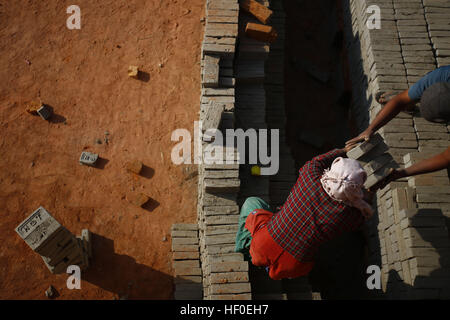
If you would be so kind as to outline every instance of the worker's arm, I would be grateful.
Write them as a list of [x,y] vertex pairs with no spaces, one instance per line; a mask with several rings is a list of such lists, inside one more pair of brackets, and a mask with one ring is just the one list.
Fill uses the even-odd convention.
[[445,169],[450,166],[450,147],[448,147],[447,150],[431,158],[423,160],[407,168],[403,169],[396,170],[394,169],[388,177],[373,189],[381,189],[385,187],[389,183],[393,181],[397,180],[401,178],[424,174],[433,172]]
[[362,141],[367,140],[377,131],[385,125],[396,116],[405,108],[415,102],[408,96],[408,90],[405,91],[392,98],[378,114],[371,124],[368,127],[368,128],[357,137],[348,141],[347,141],[346,145],[357,143]]
[[[325,169],[329,169],[336,158],[345,156],[347,152],[354,148],[357,144],[350,144],[352,145],[348,145],[341,149],[335,149],[324,154],[317,156],[307,163],[307,165],[314,167],[321,175]],[[301,168],[300,171],[302,170]]]

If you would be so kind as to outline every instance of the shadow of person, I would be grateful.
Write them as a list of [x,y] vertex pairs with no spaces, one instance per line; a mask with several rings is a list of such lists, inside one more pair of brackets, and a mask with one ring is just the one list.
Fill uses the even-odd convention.
[[446,225],[448,218],[444,216],[441,209],[417,209],[417,213],[410,217],[412,226],[413,224],[419,227],[408,228],[410,243],[413,257],[408,260],[409,267],[409,275],[403,271],[403,277],[411,277],[408,279],[402,279],[396,270],[390,270],[386,290],[387,297],[393,299],[450,299],[450,244],[449,231]]
[[116,294],[118,299],[172,299],[174,289],[173,276],[163,273],[143,264],[137,263],[135,259],[129,256],[116,253],[113,240],[97,234],[92,234],[92,247],[93,253],[90,267],[82,274],[82,279],[109,292]]

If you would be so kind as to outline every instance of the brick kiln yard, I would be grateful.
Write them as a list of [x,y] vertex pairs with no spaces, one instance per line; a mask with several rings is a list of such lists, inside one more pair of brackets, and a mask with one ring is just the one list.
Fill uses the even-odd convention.
[[[200,95],[199,60],[203,26],[201,20],[204,15],[204,0],[170,0],[148,1],[126,0],[77,1],[81,11],[81,30],[68,30],[66,26],[68,4],[63,1],[27,1],[0,2],[0,126],[1,138],[0,181],[1,233],[0,264],[0,299],[45,299],[44,291],[52,284],[59,292],[59,299],[98,299],[131,298],[170,299],[173,293],[170,247],[170,227],[173,223],[196,222],[197,182],[195,167],[173,165],[170,159],[172,131],[178,128],[192,130],[194,121],[198,119],[198,104]],[[91,267],[82,275],[82,290],[69,290],[66,286],[67,274],[52,275],[42,261],[13,230],[39,206],[43,206],[64,226],[76,235],[86,228],[93,233],[93,259]],[[39,99],[53,108],[54,115],[49,122],[25,112],[27,103]],[[78,161],[82,150],[97,153],[103,159],[97,168],[81,166]],[[145,208],[134,207],[125,197],[131,191],[143,192],[153,199]],[[131,175],[124,168],[127,160],[141,160],[145,166],[141,176]],[[142,72],[141,80],[127,77],[128,65],[137,65]]]

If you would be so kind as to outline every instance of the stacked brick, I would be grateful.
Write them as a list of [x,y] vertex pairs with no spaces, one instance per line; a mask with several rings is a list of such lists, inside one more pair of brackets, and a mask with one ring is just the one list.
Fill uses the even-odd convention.
[[449,22],[450,10],[450,3],[445,0],[424,0],[423,2],[428,31],[435,54],[438,68],[450,64],[450,26]]
[[[239,209],[237,202],[237,194],[240,190],[239,167],[239,155],[233,147],[226,148],[227,140],[219,141],[214,138],[214,130],[218,129],[225,134],[226,129],[234,129],[235,117],[235,82],[234,61],[239,19],[239,5],[237,0],[208,0],[206,4],[206,18],[205,35],[202,51],[202,90],[200,120],[203,121],[203,146],[202,163],[199,167],[198,202],[198,213],[199,243],[203,291],[203,299],[214,300],[251,299],[251,288],[248,275],[248,262],[244,261],[243,255],[234,252],[236,232],[238,227]],[[222,160],[222,164],[212,160],[209,156]],[[205,74],[214,81],[206,79]],[[215,152],[210,151],[214,148]]]
[[[344,1],[346,37],[349,53],[351,77],[353,85],[353,109],[360,131],[364,130],[382,108],[375,100],[376,93],[386,91],[397,92],[405,90],[423,75],[448,62],[445,51],[435,55],[433,50],[450,42],[449,33],[445,30],[447,22],[441,20],[450,3],[446,1],[405,1],[401,0],[371,1]],[[369,237],[370,263],[382,266],[383,291],[386,298],[434,298],[448,299],[448,235],[444,217],[449,215],[449,179],[446,170],[436,173],[413,177],[394,182],[377,192],[377,203],[378,215],[368,222],[366,227]],[[389,149],[389,153],[400,166],[409,166],[422,159],[428,158],[444,150],[449,144],[449,126],[427,122],[416,112],[412,114],[402,113],[379,131]],[[369,29],[366,24],[368,17],[372,15],[366,11],[371,4],[381,7],[381,29]]]
[[367,178],[364,187],[368,190],[387,177],[391,170],[391,169],[400,167],[398,165],[389,152],[389,147],[383,140],[380,134],[375,134],[367,141],[361,143],[356,147],[347,153],[347,157],[358,161],[364,169],[367,174]]
[[50,215],[50,213],[42,207],[40,207],[21,223],[15,230],[18,234],[27,244],[32,250],[39,254],[50,271],[55,274],[65,273],[70,265],[75,265],[79,266],[81,270],[86,270],[89,266],[89,260],[92,256],[91,239],[90,232],[86,229],[82,230],[81,236],[76,237],[72,234]]
[[174,271],[175,281],[175,291],[174,296],[175,300],[200,300],[203,298],[202,273],[200,266],[199,241],[198,234],[198,224],[174,224],[171,229],[172,247],[172,264]]

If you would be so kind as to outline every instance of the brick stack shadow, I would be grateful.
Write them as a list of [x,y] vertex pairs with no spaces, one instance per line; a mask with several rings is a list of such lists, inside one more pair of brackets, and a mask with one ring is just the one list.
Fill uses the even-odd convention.
[[172,288],[172,293],[174,277],[163,273],[143,264],[138,263],[133,257],[116,253],[113,240],[97,234],[92,234],[92,244],[93,256],[91,268],[81,274],[82,280],[86,281],[107,291],[114,293],[118,299],[172,299],[171,295],[162,297],[160,288]]
[[423,247],[416,248],[429,251],[423,257],[419,256],[412,260],[417,260],[417,266],[414,275],[411,270],[411,285],[402,280],[398,272],[394,269],[390,270],[387,282],[386,292],[390,293],[390,297],[394,299],[405,300],[422,299],[450,299],[450,233],[448,227],[450,219],[444,215],[440,209],[433,209],[432,212],[428,209],[417,209],[417,213],[411,219],[410,225],[420,225],[422,218],[428,219],[432,218],[437,223],[435,228],[421,227],[416,227],[415,229],[423,242]]

